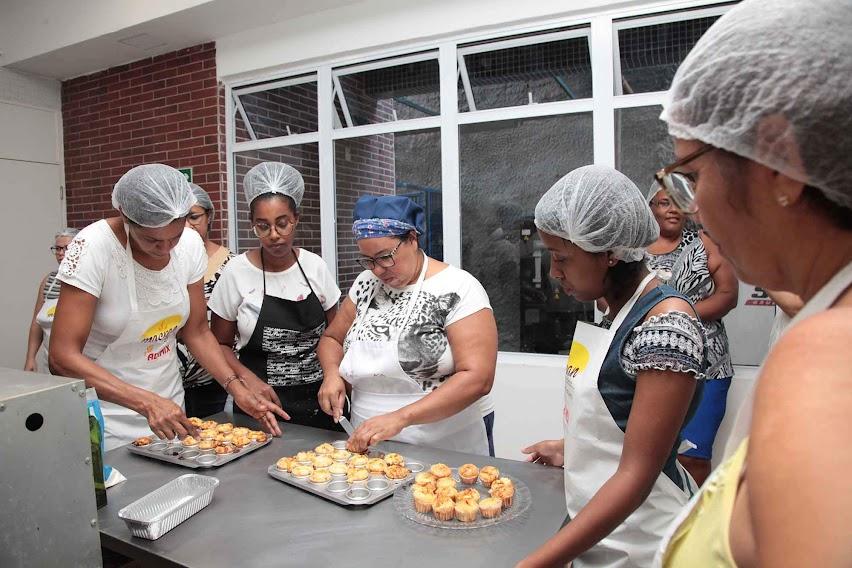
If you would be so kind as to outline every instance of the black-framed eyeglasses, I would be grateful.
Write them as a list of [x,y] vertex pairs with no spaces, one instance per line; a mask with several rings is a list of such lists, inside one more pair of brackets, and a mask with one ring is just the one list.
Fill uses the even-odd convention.
[[204,218],[209,214],[205,211],[201,213],[190,213],[186,218],[189,223],[194,226],[197,226],[201,224]]
[[695,214],[699,210],[695,201],[695,186],[694,179],[688,174],[675,172],[676,169],[712,150],[714,146],[706,145],[698,150],[675,162],[661,169],[655,173],[655,185],[667,192],[676,207],[687,214]]
[[50,249],[54,254],[57,254],[61,252],[63,253],[67,251],[68,247],[69,246],[62,246],[54,245],[56,246],[51,246]]
[[356,260],[359,265],[368,270],[373,270],[377,265],[384,268],[388,268],[395,265],[395,261],[394,257],[401,245],[406,241],[400,240],[396,247],[387,254],[376,257],[361,257]]
[[286,236],[292,233],[295,228],[295,222],[288,219],[282,219],[277,221],[274,225],[264,222],[258,222],[253,224],[252,227],[254,234],[259,238],[265,238],[271,235],[273,227],[280,236]]

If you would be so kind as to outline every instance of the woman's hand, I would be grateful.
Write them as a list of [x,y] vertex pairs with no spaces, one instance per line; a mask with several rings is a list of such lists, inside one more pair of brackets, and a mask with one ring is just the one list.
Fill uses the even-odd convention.
[[25,364],[23,371],[35,372],[37,371],[37,367],[36,362],[34,358],[27,358]]
[[[252,392],[261,399],[269,402],[280,408],[283,406],[274,388],[251,372],[246,367],[240,375],[245,382],[245,386]],[[289,415],[285,419],[290,420]]]
[[188,420],[181,407],[170,400],[149,391],[142,402],[140,411],[147,419],[152,432],[161,439],[170,440],[176,438],[183,438],[189,435],[197,436],[197,430]]
[[318,393],[318,402],[323,412],[333,417],[336,423],[343,414],[344,403],[346,392],[346,386],[344,380],[337,374],[326,373]]
[[522,449],[522,453],[529,454],[526,461],[540,464],[561,467],[564,465],[564,441],[560,439],[558,440],[548,440],[542,441]]
[[358,427],[347,442],[347,448],[351,451],[360,453],[366,451],[370,445],[374,445],[384,440],[387,440],[399,434],[402,429],[409,425],[401,415],[397,412],[392,412],[387,414],[376,416],[365,421]]
[[238,405],[244,412],[251,416],[259,422],[264,430],[275,436],[281,436],[281,431],[277,423],[276,414],[285,420],[290,420],[290,416],[278,406],[270,401],[260,396],[253,390],[243,385],[238,381],[233,381],[229,386],[230,393],[234,398],[234,403]]

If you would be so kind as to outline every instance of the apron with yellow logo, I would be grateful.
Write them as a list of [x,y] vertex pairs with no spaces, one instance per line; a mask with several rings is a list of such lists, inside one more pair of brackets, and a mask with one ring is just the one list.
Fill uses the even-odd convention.
[[[636,303],[645,287],[656,275],[650,274],[640,283],[632,297],[617,314],[610,328],[605,329],[582,322],[577,323],[566,370],[563,418],[564,434],[564,478],[566,501],[569,517],[574,518],[609,478],[615,474],[621,457],[625,434],[615,421],[599,390],[600,372],[618,330]],[[666,474],[661,472],[645,502],[616,529],[592,548],[573,561],[573,568],[605,566],[611,568],[642,567],[650,565],[658,542],[668,523],[689,498]],[[687,475],[677,463],[678,470],[683,476]],[[672,289],[667,295],[678,295]]]
[[[189,300],[186,282],[177,282],[181,293],[176,301],[159,305],[155,308],[142,310],[138,307],[134,262],[130,248],[128,235],[126,248],[127,260],[127,280],[130,310],[130,315],[124,329],[117,339],[111,343],[94,362],[127,383],[171,400],[179,406],[183,405],[184,393],[176,356],[176,333],[185,324],[189,311]],[[151,432],[146,417],[128,408],[101,400],[101,408],[105,421],[106,451],[128,443]],[[177,280],[172,258],[164,270]]]

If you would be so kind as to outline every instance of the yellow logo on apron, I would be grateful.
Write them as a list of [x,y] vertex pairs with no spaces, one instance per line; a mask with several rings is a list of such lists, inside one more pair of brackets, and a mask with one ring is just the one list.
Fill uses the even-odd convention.
[[171,315],[162,319],[147,329],[142,335],[141,340],[146,343],[152,343],[161,341],[167,338],[173,332],[177,329],[182,322],[182,317],[179,315]]
[[575,340],[572,344],[566,367],[566,378],[574,379],[578,374],[583,372],[589,362],[590,354],[587,348],[581,343]]
[[55,314],[56,308],[56,306],[50,306],[46,311],[46,316],[49,318],[53,318]]

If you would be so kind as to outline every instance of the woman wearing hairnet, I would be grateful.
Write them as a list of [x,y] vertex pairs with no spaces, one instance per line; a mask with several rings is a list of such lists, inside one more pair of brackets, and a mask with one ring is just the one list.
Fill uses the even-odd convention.
[[[35,307],[28,337],[28,346],[24,370],[45,373],[49,373],[47,358],[50,334],[57,303],[59,296],[60,284],[56,277],[59,271],[52,271],[43,278],[39,285]],[[58,263],[62,262],[66,251],[73,238],[80,232],[76,229],[68,228],[55,234],[54,245],[50,247]]]
[[[185,393],[185,408],[188,416],[206,417],[224,410],[227,394],[208,372],[198,362],[183,342],[178,341],[178,356]],[[205,300],[209,301],[212,292],[227,262],[234,257],[230,250],[210,238],[209,229],[216,213],[208,193],[196,184],[189,183],[197,202],[192,206],[186,219],[187,227],[197,232],[202,239],[207,256],[207,266],[203,278],[203,288]],[[210,318],[210,310],[208,309],[208,322]]]
[[852,427],[852,179],[852,2],[831,0],[746,0],[721,17],[702,37],[676,73],[662,117],[674,139],[677,161],[656,174],[682,209],[699,211],[704,227],[743,281],[769,289],[793,292],[805,302],[764,361],[752,399],[745,402],[728,445],[730,457],[713,472],[694,501],[674,524],[656,561],[664,566],[852,566],[852,493],[849,482],[852,452],[848,437]]
[[644,249],[658,238],[659,228],[641,192],[626,176],[607,166],[584,166],[565,175],[538,201],[534,221],[551,256],[550,275],[558,280],[565,292],[584,302],[604,298],[609,307],[603,328],[581,322],[577,323],[565,373],[564,440],[543,441],[523,450],[534,461],[564,467],[566,501],[570,522],[519,565],[523,566],[560,566],[572,560],[574,567],[644,567],[650,564],[664,529],[686,502],[695,484],[677,460],[678,434],[697,405],[706,364],[704,331],[688,299],[655,278],[643,261]]
[[[316,352],[320,337],[335,315],[340,292],[322,257],[294,245],[299,217],[299,209],[304,193],[304,180],[297,170],[283,163],[263,162],[253,167],[244,177],[243,187],[253,229],[260,245],[236,257],[228,264],[210,299],[213,330],[229,362],[240,374],[256,377],[272,386],[293,423],[328,429],[339,429],[332,419],[320,410],[317,397],[323,376]],[[233,352],[235,336],[239,360]]]
[[284,414],[271,400],[264,384],[237,376],[225,360],[207,324],[202,278],[207,264],[202,243],[196,232],[185,228],[185,219],[195,200],[184,177],[177,170],[159,163],[134,167],[115,184],[111,201],[121,216],[95,222],[81,231],[70,245],[59,270],[59,280],[63,283],[54,323],[49,354],[51,369],[62,375],[85,378],[87,385],[97,389],[105,421],[106,448],[111,449],[151,432],[164,439],[195,433],[182,409],[184,394],[176,356],[176,334],[182,330],[183,341],[223,387],[234,396],[235,403],[257,418],[273,433],[280,434],[273,413]]

